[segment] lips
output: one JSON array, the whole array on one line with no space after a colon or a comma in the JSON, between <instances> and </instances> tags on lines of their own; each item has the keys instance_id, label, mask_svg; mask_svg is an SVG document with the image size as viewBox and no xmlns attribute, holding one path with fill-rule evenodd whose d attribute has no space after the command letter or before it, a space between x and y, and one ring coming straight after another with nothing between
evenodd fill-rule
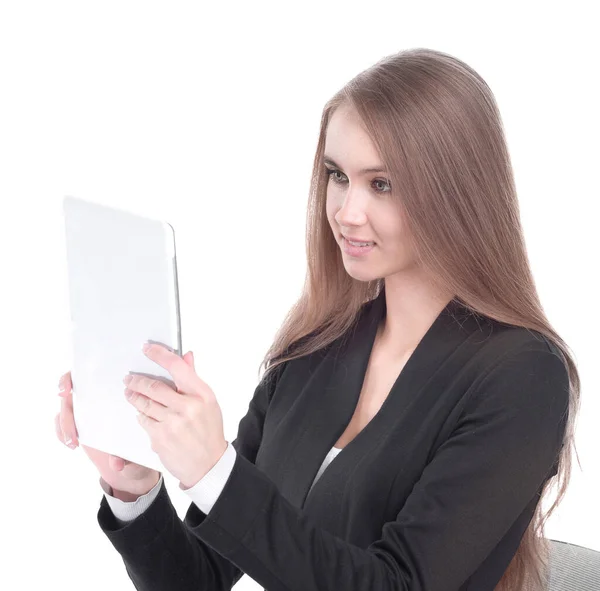
<instances>
[{"instance_id":1,"label":"lips","mask_svg":"<svg viewBox=\"0 0 600 591\"><path fill-rule=\"evenodd\" d=\"M342 234L343 238L344 238L349 241L356 242L367 243L372 242L374 243L375 241L364 239L353 238Z\"/></svg>"}]
</instances>

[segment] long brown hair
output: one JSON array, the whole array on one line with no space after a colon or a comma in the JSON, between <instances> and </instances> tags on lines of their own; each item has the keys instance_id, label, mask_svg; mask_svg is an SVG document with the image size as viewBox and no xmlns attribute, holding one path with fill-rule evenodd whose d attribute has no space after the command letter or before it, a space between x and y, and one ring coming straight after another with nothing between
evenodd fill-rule
<instances>
[{"instance_id":1,"label":"long brown hair","mask_svg":"<svg viewBox=\"0 0 600 591\"><path fill-rule=\"evenodd\" d=\"M378 295L383 287L384 278L364 282L355 280L345 270L342 257L326 216L326 177L323 160L326 129L333 111L343 104L357 111L389 174L394 196L403 196L398 200L418 262L444 293L453 293L468 309L502 322L535 330L554 342L564 359L570 378L569 416L556 476L546 483L534 515L509 566L496 587L496 591L513 591L524 588L542 591L547 583L549 544L544 535L544 523L563 499L570 480L572 455L575 450L574 425L580 402L580 379L572 353L545 316L530 269L522 229L513 172L498 107L489 86L469 65L443 52L418 47L387 56L352 79L328 101L323 110L312 175L307 215L306 247L308 266L302 294L289 312L260 365L267 367L265 376L283 362L317 351L343 335L355 323L360 307ZM555 482L559 492L549 511L542 513L542 500Z\"/></svg>"}]
</instances>

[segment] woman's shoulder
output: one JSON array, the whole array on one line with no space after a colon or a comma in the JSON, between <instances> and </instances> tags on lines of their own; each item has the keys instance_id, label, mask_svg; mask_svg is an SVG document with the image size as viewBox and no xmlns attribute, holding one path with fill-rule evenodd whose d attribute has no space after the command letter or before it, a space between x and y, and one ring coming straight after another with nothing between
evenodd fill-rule
<instances>
[{"instance_id":1,"label":"woman's shoulder","mask_svg":"<svg viewBox=\"0 0 600 591\"><path fill-rule=\"evenodd\" d=\"M488 342L484 343L484 353L491 358L497 357L503 352L513 352L517 355L519 351L537 351L544 353L555 355L562 358L559 350L555 343L548 337L540 331L522 326L504 324L492 321Z\"/></svg>"},{"instance_id":2,"label":"woman's shoulder","mask_svg":"<svg viewBox=\"0 0 600 591\"><path fill-rule=\"evenodd\" d=\"M474 384L487 396L486 391L496 385L504 392L500 395L504 398L513 395L517 397L521 396L524 388L529 394L521 401L525 403L542 404L549 390L555 391L557 397L565 396L565 404L568 404L569 376L568 367L557 345L548 337L539 331L525 327L505 325L492 332L490 339L480 348L472 362L472 367L477 368ZM510 404L516 402L510 398Z\"/></svg>"}]
</instances>

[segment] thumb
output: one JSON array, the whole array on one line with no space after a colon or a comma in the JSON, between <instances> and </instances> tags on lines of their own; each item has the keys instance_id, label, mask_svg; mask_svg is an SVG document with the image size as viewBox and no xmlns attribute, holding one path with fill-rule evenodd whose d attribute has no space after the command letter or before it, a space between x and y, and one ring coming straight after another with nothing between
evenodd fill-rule
<instances>
[{"instance_id":1,"label":"thumb","mask_svg":"<svg viewBox=\"0 0 600 591\"><path fill-rule=\"evenodd\" d=\"M125 461L121 458L117 456L110 454L109 455L109 466L110 466L112 470L117 471L119 472L123 470L125 465Z\"/></svg>"}]
</instances>

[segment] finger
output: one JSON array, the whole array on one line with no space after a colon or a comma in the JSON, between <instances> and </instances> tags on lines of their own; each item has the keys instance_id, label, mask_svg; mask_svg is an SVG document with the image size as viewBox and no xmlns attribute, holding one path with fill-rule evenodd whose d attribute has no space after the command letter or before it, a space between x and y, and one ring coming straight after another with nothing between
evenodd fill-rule
<instances>
[{"instance_id":1,"label":"finger","mask_svg":"<svg viewBox=\"0 0 600 591\"><path fill-rule=\"evenodd\" d=\"M72 393L73 392L69 391L64 393L61 397L61 410L65 408L68 409L72 409L73 407L73 402Z\"/></svg>"},{"instance_id":2,"label":"finger","mask_svg":"<svg viewBox=\"0 0 600 591\"><path fill-rule=\"evenodd\" d=\"M57 436L62 443L66 445L72 449L75 449L77 446L68 432L64 430L62 426L62 422L63 422L61 413L58 413L55 418L55 428Z\"/></svg>"},{"instance_id":3,"label":"finger","mask_svg":"<svg viewBox=\"0 0 600 591\"><path fill-rule=\"evenodd\" d=\"M72 390L70 389L66 390L60 390L58 394L59 396L63 398L67 398L72 395Z\"/></svg>"},{"instance_id":4,"label":"finger","mask_svg":"<svg viewBox=\"0 0 600 591\"><path fill-rule=\"evenodd\" d=\"M59 388L62 388L64 385L66 379L69 372L67 372L60 377L58 384Z\"/></svg>"},{"instance_id":5,"label":"finger","mask_svg":"<svg viewBox=\"0 0 600 591\"><path fill-rule=\"evenodd\" d=\"M73 411L72 400L71 394L69 397L61 399L61 427L66 439L65 443L68 445L69 438L75 446L79 445L77 428L76 428Z\"/></svg>"},{"instance_id":6,"label":"finger","mask_svg":"<svg viewBox=\"0 0 600 591\"><path fill-rule=\"evenodd\" d=\"M195 371L195 365L193 353L192 351L188 351L183 357L187 364Z\"/></svg>"},{"instance_id":7,"label":"finger","mask_svg":"<svg viewBox=\"0 0 600 591\"><path fill-rule=\"evenodd\" d=\"M57 437L58 438L60 442L64 444L65 438L64 440L64 435L62 429L60 425L60 411L55 417L54 421L55 423L55 429Z\"/></svg>"},{"instance_id":8,"label":"finger","mask_svg":"<svg viewBox=\"0 0 600 591\"><path fill-rule=\"evenodd\" d=\"M156 421L160 422L165 420L169 411L167 407L138 392L133 391L131 396L128 400L129 403L146 416L150 417ZM174 396L179 396L175 392Z\"/></svg>"},{"instance_id":9,"label":"finger","mask_svg":"<svg viewBox=\"0 0 600 591\"><path fill-rule=\"evenodd\" d=\"M156 431L156 426L160 423L156 419L140 411L136 417L139 423L149 435L152 441ZM152 450L156 451L153 447Z\"/></svg>"},{"instance_id":10,"label":"finger","mask_svg":"<svg viewBox=\"0 0 600 591\"><path fill-rule=\"evenodd\" d=\"M198 388L199 383L202 383L192 367L180 356L164 347L158 344L152 344L145 353L148 358L167 370L173 379L179 392L195 392Z\"/></svg>"},{"instance_id":11,"label":"finger","mask_svg":"<svg viewBox=\"0 0 600 591\"><path fill-rule=\"evenodd\" d=\"M161 380L142 375L132 374L132 379L127 385L128 389L134 392L133 396L128 400L137 408L147 414L144 406L148 403L142 399L145 397L158 404L163 408L157 407L153 409L157 416L149 415L161 421L165 414L164 408L170 408L176 411L181 410L183 406L183 401L180 394ZM152 406L148 404L148 409ZM143 395L140 399L139 394Z\"/></svg>"},{"instance_id":12,"label":"finger","mask_svg":"<svg viewBox=\"0 0 600 591\"><path fill-rule=\"evenodd\" d=\"M70 391L71 391L72 387L71 373L70 371L62 375L58 383L59 390L59 396L63 396Z\"/></svg>"}]
</instances>

